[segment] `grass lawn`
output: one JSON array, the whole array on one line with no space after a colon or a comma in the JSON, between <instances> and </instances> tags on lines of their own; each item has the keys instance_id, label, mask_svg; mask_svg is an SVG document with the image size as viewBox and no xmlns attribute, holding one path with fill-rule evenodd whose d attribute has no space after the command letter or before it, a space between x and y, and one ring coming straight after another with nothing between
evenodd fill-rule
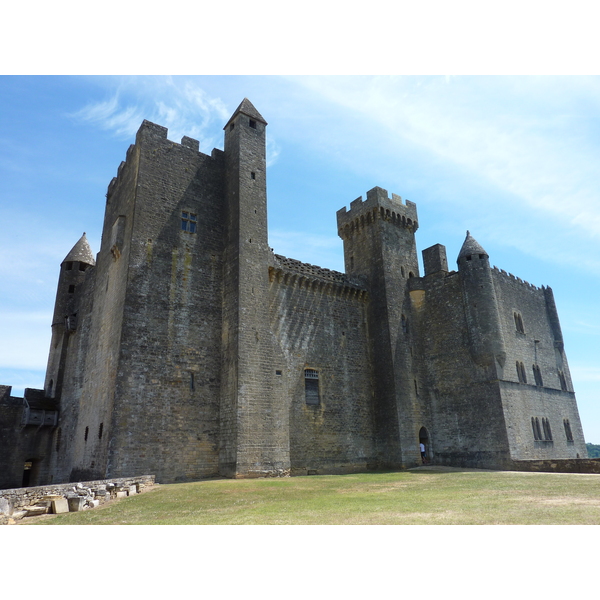
<instances>
[{"instance_id":1,"label":"grass lawn","mask_svg":"<svg viewBox=\"0 0 600 600\"><path fill-rule=\"evenodd\" d=\"M563 524L600 524L600 475L505 472L424 467L407 471L329 476L316 476L273 479L229 480L212 480L193 483L161 485L144 494L112 502L93 510L22 521L23 524L63 525L87 525L156 524L179 525L203 524L216 525L293 525L376 525L409 524L416 525L439 524L447 525L524 524L558 525Z\"/></svg>"}]
</instances>

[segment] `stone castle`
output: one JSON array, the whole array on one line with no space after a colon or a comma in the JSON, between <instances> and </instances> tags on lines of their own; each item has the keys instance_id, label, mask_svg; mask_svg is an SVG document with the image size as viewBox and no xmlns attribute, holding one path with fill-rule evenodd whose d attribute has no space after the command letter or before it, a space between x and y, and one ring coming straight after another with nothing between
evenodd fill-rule
<instances>
[{"instance_id":1,"label":"stone castle","mask_svg":"<svg viewBox=\"0 0 600 600\"><path fill-rule=\"evenodd\" d=\"M419 272L415 233L419 225L416 204L376 187L337 212L338 232L344 243L345 274L275 255L267 240L265 134L267 122L246 98L225 125L224 151L202 154L197 141L184 136L180 144L167 140L167 129L144 120L107 192L101 249L95 259L84 234L61 263L44 390L26 389L23 399L10 396L10 386L0 386L0 488L154 474L159 482L191 481L213 476L248 477L396 469L421 465L420 443L425 444L428 461L441 465L509 469L516 461L583 458L587 455L552 289L535 287L490 265L488 254L469 233L458 256L457 272L449 269L444 246L438 244L423 251L424 274Z\"/></svg>"}]
</instances>

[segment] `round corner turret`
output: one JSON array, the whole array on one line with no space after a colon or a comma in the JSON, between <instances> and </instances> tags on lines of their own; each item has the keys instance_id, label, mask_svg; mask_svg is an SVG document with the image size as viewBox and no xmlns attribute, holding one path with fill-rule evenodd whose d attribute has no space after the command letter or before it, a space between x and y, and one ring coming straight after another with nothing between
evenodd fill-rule
<instances>
[{"instance_id":1,"label":"round corner turret","mask_svg":"<svg viewBox=\"0 0 600 600\"><path fill-rule=\"evenodd\" d=\"M463 266L474 261L484 261L489 262L489 255L483 248L471 235L469 231L467 231L466 237L457 259L457 262L459 269Z\"/></svg>"}]
</instances>

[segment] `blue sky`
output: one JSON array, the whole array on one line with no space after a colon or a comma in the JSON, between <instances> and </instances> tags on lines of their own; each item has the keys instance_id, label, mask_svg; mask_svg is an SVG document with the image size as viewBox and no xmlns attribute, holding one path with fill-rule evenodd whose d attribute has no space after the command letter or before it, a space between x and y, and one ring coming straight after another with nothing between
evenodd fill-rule
<instances>
[{"instance_id":1,"label":"blue sky","mask_svg":"<svg viewBox=\"0 0 600 600\"><path fill-rule=\"evenodd\" d=\"M13 394L21 394L24 387L42 387L50 336L50 323L60 262L85 230L94 252L99 250L106 189L143 118L168 127L170 140L179 141L184 134L199 140L203 152L222 147L222 127L244 96L249 98L268 122L268 189L270 246L279 254L343 272L342 242L336 235L336 211L377 185L417 203L420 227L417 236L418 252L436 243L445 244L452 269L468 228L489 254L491 263L537 286L548 285L554 290L586 440L600 444L600 324L597 299L600 293L600 191L598 185L598 157L600 153L600 77L568 76L139 76L1 76L0 83L0 278L3 287L0 296L0 383L13 385Z\"/></svg>"}]
</instances>

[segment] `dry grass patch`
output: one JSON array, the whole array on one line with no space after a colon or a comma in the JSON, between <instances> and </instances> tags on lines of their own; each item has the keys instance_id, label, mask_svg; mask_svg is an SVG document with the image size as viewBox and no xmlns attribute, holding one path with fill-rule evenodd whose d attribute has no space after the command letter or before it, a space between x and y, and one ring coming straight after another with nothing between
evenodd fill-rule
<instances>
[{"instance_id":1,"label":"dry grass patch","mask_svg":"<svg viewBox=\"0 0 600 600\"><path fill-rule=\"evenodd\" d=\"M44 520L41 524L290 524L419 524L600 524L600 475L499 472L426 467L403 472L301 477L257 480L214 480L183 484L163 485L150 492L109 504L100 509L57 516Z\"/></svg>"}]
</instances>

